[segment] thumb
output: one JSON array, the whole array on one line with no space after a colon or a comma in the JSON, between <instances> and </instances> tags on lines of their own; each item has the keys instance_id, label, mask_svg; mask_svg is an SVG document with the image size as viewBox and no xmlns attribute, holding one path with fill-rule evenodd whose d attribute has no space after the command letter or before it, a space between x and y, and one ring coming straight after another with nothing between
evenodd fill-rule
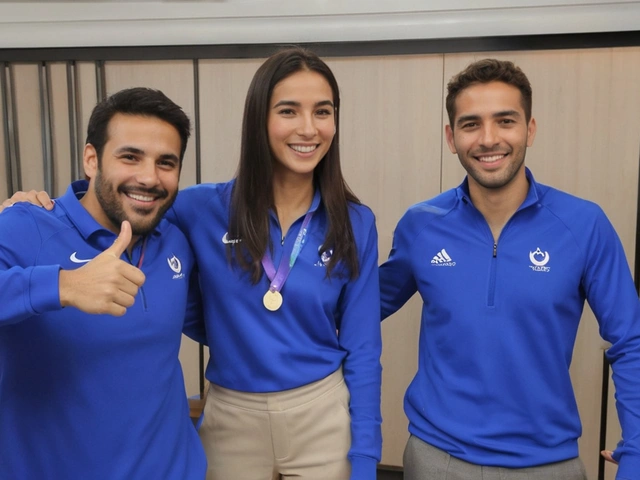
<instances>
[{"instance_id":1,"label":"thumb","mask_svg":"<svg viewBox=\"0 0 640 480\"><path fill-rule=\"evenodd\" d=\"M123 253L127 248L131 242L132 234L131 224L126 220L121 223L121 230L118 236L112 245L104 252L117 258L120 258Z\"/></svg>"}]
</instances>

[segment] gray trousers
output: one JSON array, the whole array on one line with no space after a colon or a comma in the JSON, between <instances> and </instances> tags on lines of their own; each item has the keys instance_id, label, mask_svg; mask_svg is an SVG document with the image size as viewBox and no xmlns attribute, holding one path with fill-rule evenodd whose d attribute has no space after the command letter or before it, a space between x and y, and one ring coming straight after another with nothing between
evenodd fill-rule
<instances>
[{"instance_id":1,"label":"gray trousers","mask_svg":"<svg viewBox=\"0 0 640 480\"><path fill-rule=\"evenodd\" d=\"M476 465L458 459L441 450L426 443L412 435L409 439L406 446L403 459L405 480L587 480L584 465L580 459L576 458L565 461L533 467L516 469Z\"/></svg>"}]
</instances>

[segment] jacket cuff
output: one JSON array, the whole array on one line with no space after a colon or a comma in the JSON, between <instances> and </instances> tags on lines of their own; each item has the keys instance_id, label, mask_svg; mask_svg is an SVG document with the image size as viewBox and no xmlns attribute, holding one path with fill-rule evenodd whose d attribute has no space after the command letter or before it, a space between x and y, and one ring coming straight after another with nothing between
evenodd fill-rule
<instances>
[{"instance_id":1,"label":"jacket cuff","mask_svg":"<svg viewBox=\"0 0 640 480\"><path fill-rule=\"evenodd\" d=\"M33 268L29 281L29 299L31 307L35 313L40 314L49 311L58 310L62 308L60 301L59 286L59 277L60 265L52 265L50 266L39 266Z\"/></svg>"},{"instance_id":2,"label":"jacket cuff","mask_svg":"<svg viewBox=\"0 0 640 480\"><path fill-rule=\"evenodd\" d=\"M375 480L377 475L376 469L377 467L377 462L374 458L361 456L350 457L351 467L351 473L350 480Z\"/></svg>"}]
</instances>

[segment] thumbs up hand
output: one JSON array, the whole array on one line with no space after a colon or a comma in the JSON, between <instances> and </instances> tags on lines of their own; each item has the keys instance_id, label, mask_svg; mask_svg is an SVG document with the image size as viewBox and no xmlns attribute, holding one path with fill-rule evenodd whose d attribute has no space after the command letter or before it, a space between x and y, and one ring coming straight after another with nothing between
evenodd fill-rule
<instances>
[{"instance_id":1,"label":"thumbs up hand","mask_svg":"<svg viewBox=\"0 0 640 480\"><path fill-rule=\"evenodd\" d=\"M61 306L73 306L87 313L120 316L124 315L128 307L132 306L138 291L145 281L145 277L141 270L120 259L131 241L132 235L131 224L127 221L122 221L121 230L113 245L83 266L75 270L61 270L59 277L59 289Z\"/></svg>"}]
</instances>

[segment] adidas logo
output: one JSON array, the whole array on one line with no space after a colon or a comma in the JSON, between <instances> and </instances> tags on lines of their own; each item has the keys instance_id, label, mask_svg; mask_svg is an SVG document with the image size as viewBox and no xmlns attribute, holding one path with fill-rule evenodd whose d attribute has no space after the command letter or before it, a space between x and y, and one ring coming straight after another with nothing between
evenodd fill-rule
<instances>
[{"instance_id":1,"label":"adidas logo","mask_svg":"<svg viewBox=\"0 0 640 480\"><path fill-rule=\"evenodd\" d=\"M456 264L448 254L445 249L443 249L439 252L432 258L431 263L434 266L455 266Z\"/></svg>"}]
</instances>

